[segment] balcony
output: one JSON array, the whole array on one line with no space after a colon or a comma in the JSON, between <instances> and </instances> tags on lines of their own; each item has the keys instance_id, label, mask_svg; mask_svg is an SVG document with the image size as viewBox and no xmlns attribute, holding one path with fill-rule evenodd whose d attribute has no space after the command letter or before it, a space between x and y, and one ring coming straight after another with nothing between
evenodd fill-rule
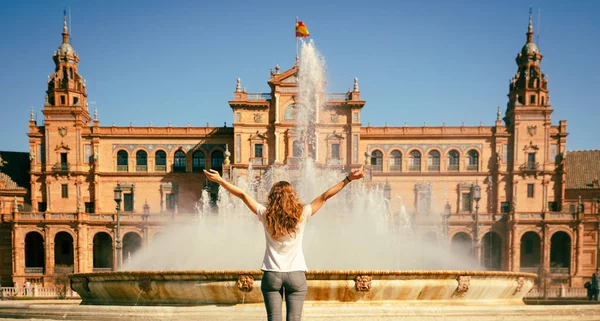
<instances>
[{"instance_id":1,"label":"balcony","mask_svg":"<svg viewBox=\"0 0 600 321\"><path fill-rule=\"evenodd\" d=\"M155 171L160 172L166 172L166 165L155 165Z\"/></svg>"},{"instance_id":2,"label":"balcony","mask_svg":"<svg viewBox=\"0 0 600 321\"><path fill-rule=\"evenodd\" d=\"M250 161L252 164L253 165L267 165L267 160L263 158L251 158Z\"/></svg>"},{"instance_id":3,"label":"balcony","mask_svg":"<svg viewBox=\"0 0 600 321\"><path fill-rule=\"evenodd\" d=\"M147 165L136 165L136 172L147 172Z\"/></svg>"},{"instance_id":4,"label":"balcony","mask_svg":"<svg viewBox=\"0 0 600 321\"><path fill-rule=\"evenodd\" d=\"M44 274L44 267L25 267L25 274Z\"/></svg>"},{"instance_id":5,"label":"balcony","mask_svg":"<svg viewBox=\"0 0 600 321\"><path fill-rule=\"evenodd\" d=\"M247 93L246 98L248 100L271 100L271 94L269 93Z\"/></svg>"},{"instance_id":6,"label":"balcony","mask_svg":"<svg viewBox=\"0 0 600 321\"><path fill-rule=\"evenodd\" d=\"M458 172L459 170L459 166L458 164L454 165L454 164L452 165L448 165L448 167L447 171L452 172Z\"/></svg>"},{"instance_id":7,"label":"balcony","mask_svg":"<svg viewBox=\"0 0 600 321\"><path fill-rule=\"evenodd\" d=\"M550 269L550 273L553 274L569 274L570 272L570 268L568 267L551 267Z\"/></svg>"},{"instance_id":8,"label":"balcony","mask_svg":"<svg viewBox=\"0 0 600 321\"><path fill-rule=\"evenodd\" d=\"M440 170L440 165L428 165L428 171L433 172L439 172Z\"/></svg>"},{"instance_id":9,"label":"balcony","mask_svg":"<svg viewBox=\"0 0 600 321\"><path fill-rule=\"evenodd\" d=\"M409 171L414 171L418 172L421 171L421 166L419 165L409 165Z\"/></svg>"},{"instance_id":10,"label":"balcony","mask_svg":"<svg viewBox=\"0 0 600 321\"><path fill-rule=\"evenodd\" d=\"M326 164L329 166L341 166L342 164L342 160L339 158L329 158L326 160Z\"/></svg>"},{"instance_id":11,"label":"balcony","mask_svg":"<svg viewBox=\"0 0 600 321\"><path fill-rule=\"evenodd\" d=\"M57 274L67 274L74 273L74 266L57 266L54 268L54 272Z\"/></svg>"},{"instance_id":12,"label":"balcony","mask_svg":"<svg viewBox=\"0 0 600 321\"><path fill-rule=\"evenodd\" d=\"M57 171L58 172L62 171L65 172L70 170L70 164L68 163L56 163L52 168L53 171Z\"/></svg>"},{"instance_id":13,"label":"balcony","mask_svg":"<svg viewBox=\"0 0 600 321\"><path fill-rule=\"evenodd\" d=\"M375 172L382 172L382 165L371 165L372 171Z\"/></svg>"},{"instance_id":14,"label":"balcony","mask_svg":"<svg viewBox=\"0 0 600 321\"><path fill-rule=\"evenodd\" d=\"M528 162L521 165L520 168L521 171L530 172L536 172L540 170L540 166L539 163L533 162Z\"/></svg>"},{"instance_id":15,"label":"balcony","mask_svg":"<svg viewBox=\"0 0 600 321\"><path fill-rule=\"evenodd\" d=\"M117 172L128 172L128 165L117 165Z\"/></svg>"},{"instance_id":16,"label":"balcony","mask_svg":"<svg viewBox=\"0 0 600 321\"><path fill-rule=\"evenodd\" d=\"M539 268L537 267L520 267L520 272L527 273L532 273L537 274L539 272Z\"/></svg>"},{"instance_id":17,"label":"balcony","mask_svg":"<svg viewBox=\"0 0 600 321\"><path fill-rule=\"evenodd\" d=\"M300 165L302 163L303 159L302 157L288 157L286 160L286 164L293 165Z\"/></svg>"},{"instance_id":18,"label":"balcony","mask_svg":"<svg viewBox=\"0 0 600 321\"><path fill-rule=\"evenodd\" d=\"M476 164L472 165L474 164L470 164L466 166L466 170L469 171L478 171L478 165Z\"/></svg>"},{"instance_id":19,"label":"balcony","mask_svg":"<svg viewBox=\"0 0 600 321\"><path fill-rule=\"evenodd\" d=\"M331 92L333 93L325 93L325 100L348 100L348 94L346 93L335 93Z\"/></svg>"},{"instance_id":20,"label":"balcony","mask_svg":"<svg viewBox=\"0 0 600 321\"><path fill-rule=\"evenodd\" d=\"M402 165L390 165L390 171L395 172L402 172Z\"/></svg>"},{"instance_id":21,"label":"balcony","mask_svg":"<svg viewBox=\"0 0 600 321\"><path fill-rule=\"evenodd\" d=\"M95 273L104 272L111 272L114 270L111 268L93 268L93 272Z\"/></svg>"}]
</instances>

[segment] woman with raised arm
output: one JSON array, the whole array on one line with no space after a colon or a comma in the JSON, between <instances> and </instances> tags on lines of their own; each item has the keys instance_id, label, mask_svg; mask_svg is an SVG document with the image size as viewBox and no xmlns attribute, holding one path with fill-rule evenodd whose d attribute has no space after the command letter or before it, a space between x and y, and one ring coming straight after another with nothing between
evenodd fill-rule
<instances>
[{"instance_id":1,"label":"woman with raised arm","mask_svg":"<svg viewBox=\"0 0 600 321\"><path fill-rule=\"evenodd\" d=\"M277 321L282 320L282 307L284 292L286 301L287 315L286 321L301 320L303 304L307 290L306 274L307 268L302 247L303 234L308 217L314 215L325 203L329 199L338 193L353 180L362 179L365 171L361 168L350 172L345 179L330 188L307 205L300 204L298 195L290 183L283 181L277 182L272 186L268 196L268 203L266 207L260 204L243 190L225 180L214 170L204 171L207 179L217 183L229 192L242 200L251 211L258 216L258 220L262 223L265 231L266 247L261 269L264 273L261 283L261 288L269 321Z\"/></svg>"}]
</instances>

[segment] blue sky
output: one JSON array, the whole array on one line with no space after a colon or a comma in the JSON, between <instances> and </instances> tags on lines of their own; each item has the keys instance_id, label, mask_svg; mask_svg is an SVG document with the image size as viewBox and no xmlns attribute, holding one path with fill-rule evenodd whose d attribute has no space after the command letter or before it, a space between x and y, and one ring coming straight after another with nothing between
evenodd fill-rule
<instances>
[{"instance_id":1,"label":"blue sky","mask_svg":"<svg viewBox=\"0 0 600 321\"><path fill-rule=\"evenodd\" d=\"M566 118L568 126L567 150L600 149L599 103L595 93L600 84L600 18L600 1L376 1L42 1L23 1L5 0L0 3L0 59L2 63L0 85L0 151L28 151L26 134L30 106L41 120L47 76L53 72L52 52L60 45L63 8L71 6L72 45L80 57L79 71L88 82L88 102L96 101L101 125L146 126L151 120L154 126L186 126L189 121L194 126L231 124L233 116L227 102L232 98L238 76L249 92L268 92L269 69L279 64L284 71L293 65L295 53L294 22L296 16L305 23L327 63L328 91L344 92L352 86L353 78L358 76L362 98L368 101L362 112L363 124L399 126L440 125L444 122L449 126L493 124L498 106L504 111L509 80L517 70L514 58L525 42L529 7L533 7L535 32L538 28L538 8L541 12L539 47L544 55L542 70L548 75L554 123Z\"/></svg>"}]
</instances>

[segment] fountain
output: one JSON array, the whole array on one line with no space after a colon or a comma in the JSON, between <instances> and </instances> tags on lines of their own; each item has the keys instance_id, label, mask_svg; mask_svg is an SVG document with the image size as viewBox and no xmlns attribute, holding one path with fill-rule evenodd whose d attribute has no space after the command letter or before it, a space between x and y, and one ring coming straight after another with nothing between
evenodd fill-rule
<instances>
[{"instance_id":1,"label":"fountain","mask_svg":"<svg viewBox=\"0 0 600 321\"><path fill-rule=\"evenodd\" d=\"M305 255L309 268L307 302L335 303L407 303L522 304L524 295L532 288L536 274L484 271L469 258L460 257L437 243L423 242L403 207L398 210L392 210L381 186L368 186L359 180L328 202L307 224L304 240ZM109 305L186 305L247 304L263 302L260 287L262 272L258 270L264 249L264 238L261 225L240 200L231 198L220 189L216 209L211 208L206 191L194 211L198 213L193 224L175 225L165 232L160 240L139 251L125 265L122 271L102 273L80 273L71 275L71 286L82 298L84 304ZM345 176L342 171L319 168L314 163L319 149L315 124L319 122L319 110L323 105L325 77L324 62L312 42L302 44L298 79L297 124L296 133L302 143L298 147L303 161L293 167L273 166L257 182L251 165L246 176L232 172L233 182L263 201L272 183L281 180L293 182L303 202L308 202ZM442 208L432 210L441 213Z\"/></svg>"}]
</instances>

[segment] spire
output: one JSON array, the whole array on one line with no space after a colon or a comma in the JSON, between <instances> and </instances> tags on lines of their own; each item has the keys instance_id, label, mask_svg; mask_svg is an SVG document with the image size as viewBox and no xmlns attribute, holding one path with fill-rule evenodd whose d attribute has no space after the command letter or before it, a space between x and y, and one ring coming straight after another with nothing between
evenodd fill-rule
<instances>
[{"instance_id":1,"label":"spire","mask_svg":"<svg viewBox=\"0 0 600 321\"><path fill-rule=\"evenodd\" d=\"M69 36L67 24L67 13L66 8L63 13L64 13L63 22L63 34L62 32L63 39L63 43L66 44L69 42Z\"/></svg>"},{"instance_id":2,"label":"spire","mask_svg":"<svg viewBox=\"0 0 600 321\"><path fill-rule=\"evenodd\" d=\"M358 78L355 77L354 79L354 83L353 90L355 92L359 91Z\"/></svg>"},{"instance_id":3,"label":"spire","mask_svg":"<svg viewBox=\"0 0 600 321\"><path fill-rule=\"evenodd\" d=\"M527 43L532 43L533 41L533 34L532 17L532 9L530 6L529 15L529 20L527 36Z\"/></svg>"},{"instance_id":4,"label":"spire","mask_svg":"<svg viewBox=\"0 0 600 321\"><path fill-rule=\"evenodd\" d=\"M241 92L241 82L240 78L237 78L236 88L235 92Z\"/></svg>"}]
</instances>

